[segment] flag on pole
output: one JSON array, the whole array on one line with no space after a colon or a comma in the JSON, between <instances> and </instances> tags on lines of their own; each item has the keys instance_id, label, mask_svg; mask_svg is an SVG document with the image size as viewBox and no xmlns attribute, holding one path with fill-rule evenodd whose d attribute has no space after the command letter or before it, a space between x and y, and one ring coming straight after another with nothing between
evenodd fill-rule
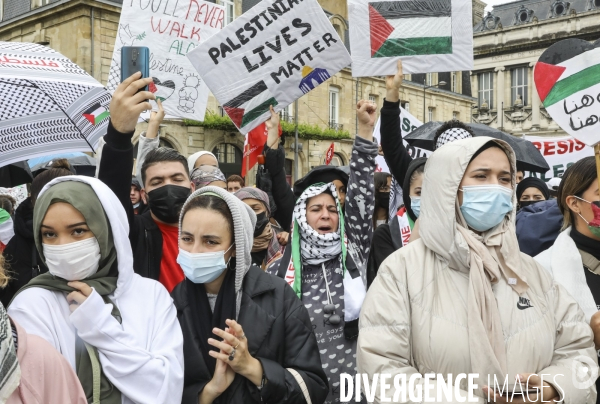
<instances>
[{"instance_id":1,"label":"flag on pole","mask_svg":"<svg viewBox=\"0 0 600 404\"><path fill-rule=\"evenodd\" d=\"M243 160L241 177L246 177L248 171L254 167L257 163L259 155L263 153L264 146L267 140L268 132L265 122L248 132L248 133L245 139ZM282 129L280 124L279 127L279 137L282 133Z\"/></svg>"},{"instance_id":2,"label":"flag on pole","mask_svg":"<svg viewBox=\"0 0 600 404\"><path fill-rule=\"evenodd\" d=\"M328 149L325 156L325 165L329 165L331 162L333 158L334 154L334 144L332 141L332 143Z\"/></svg>"}]
</instances>

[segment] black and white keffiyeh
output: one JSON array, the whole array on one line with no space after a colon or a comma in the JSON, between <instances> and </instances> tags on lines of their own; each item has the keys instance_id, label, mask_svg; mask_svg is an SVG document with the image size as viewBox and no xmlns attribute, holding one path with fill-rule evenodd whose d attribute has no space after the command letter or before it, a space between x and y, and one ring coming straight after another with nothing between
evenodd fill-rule
<instances>
[{"instance_id":1,"label":"black and white keffiyeh","mask_svg":"<svg viewBox=\"0 0 600 404\"><path fill-rule=\"evenodd\" d=\"M437 139L435 147L437 151L437 149L448 143L458 140L473 137L467 130L460 128L452 128L443 132Z\"/></svg>"},{"instance_id":2,"label":"black and white keffiyeh","mask_svg":"<svg viewBox=\"0 0 600 404\"><path fill-rule=\"evenodd\" d=\"M321 194L327 191L330 191L339 209L339 205L335 185L332 183L310 186L300 197L297 201L294 210L294 217L298 224L300 239L300 251L303 262L311 265L320 264L336 257L340 255L342 251L342 245L339 224L337 231L325 234L320 234L309 225L307 221L307 203L308 199Z\"/></svg>"},{"instance_id":3,"label":"black and white keffiyeh","mask_svg":"<svg viewBox=\"0 0 600 404\"><path fill-rule=\"evenodd\" d=\"M3 305L0 304L0 355L1 359L0 382L0 402L5 403L19 385L21 377L21 372L17 357L12 328L9 318Z\"/></svg>"}]
</instances>

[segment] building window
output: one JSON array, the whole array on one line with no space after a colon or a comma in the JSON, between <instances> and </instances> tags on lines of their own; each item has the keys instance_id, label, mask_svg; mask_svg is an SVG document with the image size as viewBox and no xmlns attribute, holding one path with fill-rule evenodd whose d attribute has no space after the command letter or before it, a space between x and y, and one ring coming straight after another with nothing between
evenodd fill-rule
<instances>
[{"instance_id":1,"label":"building window","mask_svg":"<svg viewBox=\"0 0 600 404\"><path fill-rule=\"evenodd\" d=\"M225 8L225 12L224 25L227 25L233 21L235 17L235 4L234 0L219 0L219 4L224 6Z\"/></svg>"},{"instance_id":2,"label":"building window","mask_svg":"<svg viewBox=\"0 0 600 404\"><path fill-rule=\"evenodd\" d=\"M528 67L520 67L511 70L511 88L512 104L515 105L518 103L518 99L520 98L523 106L528 105Z\"/></svg>"},{"instance_id":3,"label":"building window","mask_svg":"<svg viewBox=\"0 0 600 404\"><path fill-rule=\"evenodd\" d=\"M293 107L293 103L292 103L281 110L279 113L281 121L290 122L294 121Z\"/></svg>"},{"instance_id":4,"label":"building window","mask_svg":"<svg viewBox=\"0 0 600 404\"><path fill-rule=\"evenodd\" d=\"M451 75L451 91L454 92L458 92L457 89L457 77L456 72L452 72Z\"/></svg>"},{"instance_id":5,"label":"building window","mask_svg":"<svg viewBox=\"0 0 600 404\"><path fill-rule=\"evenodd\" d=\"M377 105L378 99L378 97L376 95L370 94L368 98L370 102L371 102L376 105Z\"/></svg>"},{"instance_id":6,"label":"building window","mask_svg":"<svg viewBox=\"0 0 600 404\"><path fill-rule=\"evenodd\" d=\"M427 73L426 76L426 84L427 86L431 86L433 81L432 73Z\"/></svg>"},{"instance_id":7,"label":"building window","mask_svg":"<svg viewBox=\"0 0 600 404\"><path fill-rule=\"evenodd\" d=\"M430 122L434 121L434 109L433 107L429 107L428 110L428 121Z\"/></svg>"},{"instance_id":8,"label":"building window","mask_svg":"<svg viewBox=\"0 0 600 404\"><path fill-rule=\"evenodd\" d=\"M218 115L222 117L226 116L226 114L223 107L222 106L218 106Z\"/></svg>"},{"instance_id":9,"label":"building window","mask_svg":"<svg viewBox=\"0 0 600 404\"><path fill-rule=\"evenodd\" d=\"M459 120L459 113L455 111L454 111L452 115L452 119L455 120Z\"/></svg>"},{"instance_id":10,"label":"building window","mask_svg":"<svg viewBox=\"0 0 600 404\"><path fill-rule=\"evenodd\" d=\"M234 145L222 143L217 146L213 151L216 156L219 163L232 164L236 163L236 152L237 148Z\"/></svg>"},{"instance_id":11,"label":"building window","mask_svg":"<svg viewBox=\"0 0 600 404\"><path fill-rule=\"evenodd\" d=\"M479 95L478 100L478 106L480 107L487 102L489 110L493 108L494 99L493 94L493 72L486 72L484 73L478 73L478 84L479 88L478 91Z\"/></svg>"},{"instance_id":12,"label":"building window","mask_svg":"<svg viewBox=\"0 0 600 404\"><path fill-rule=\"evenodd\" d=\"M335 128L339 125L339 89L335 87L329 87L329 109L330 123L330 127Z\"/></svg>"},{"instance_id":13,"label":"building window","mask_svg":"<svg viewBox=\"0 0 600 404\"><path fill-rule=\"evenodd\" d=\"M410 103L406 101L401 101L401 107L407 111L408 113L410 110Z\"/></svg>"},{"instance_id":14,"label":"building window","mask_svg":"<svg viewBox=\"0 0 600 404\"><path fill-rule=\"evenodd\" d=\"M339 167L344 166L344 161L342 156L339 153L335 153L334 151L334 155L330 163L331 166L335 166Z\"/></svg>"}]
</instances>

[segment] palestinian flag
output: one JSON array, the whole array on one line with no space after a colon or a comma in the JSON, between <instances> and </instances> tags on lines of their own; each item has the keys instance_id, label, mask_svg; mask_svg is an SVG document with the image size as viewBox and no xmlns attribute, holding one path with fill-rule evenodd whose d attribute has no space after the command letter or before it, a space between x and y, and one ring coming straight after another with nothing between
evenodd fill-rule
<instances>
[{"instance_id":1,"label":"palestinian flag","mask_svg":"<svg viewBox=\"0 0 600 404\"><path fill-rule=\"evenodd\" d=\"M109 116L109 111L105 108L100 105L100 103L96 103L91 107L83 113L83 117L87 119L92 125L96 125Z\"/></svg>"},{"instance_id":2,"label":"palestinian flag","mask_svg":"<svg viewBox=\"0 0 600 404\"><path fill-rule=\"evenodd\" d=\"M600 92L600 48L596 48L593 44L581 39L567 39L558 42L549 47L540 57L535 66L534 75L534 81L541 101L553 120L564 130L578 140L591 147L600 141L600 100L598 96Z\"/></svg>"},{"instance_id":3,"label":"palestinian flag","mask_svg":"<svg viewBox=\"0 0 600 404\"><path fill-rule=\"evenodd\" d=\"M542 54L535 67L534 78L537 90L541 100L546 108L564 100L568 97L600 83L600 48L593 48L593 45L585 41L576 39L569 39L557 43L549 48ZM595 98L598 94L598 91L593 94L589 94ZM574 109L574 105L570 108L567 104L567 110ZM557 49L551 49L557 45ZM575 101L581 101L581 97Z\"/></svg>"},{"instance_id":4,"label":"palestinian flag","mask_svg":"<svg viewBox=\"0 0 600 404\"><path fill-rule=\"evenodd\" d=\"M276 106L278 102L268 89L264 81L260 81L244 91L240 94L223 105L223 108L229 116L235 125L239 128L245 127L260 116L269 111L271 105Z\"/></svg>"},{"instance_id":5,"label":"palestinian flag","mask_svg":"<svg viewBox=\"0 0 600 404\"><path fill-rule=\"evenodd\" d=\"M452 46L451 0L409 0L405 1L382 1L369 3L369 13L371 56L373 58L441 54L452 54Z\"/></svg>"},{"instance_id":6,"label":"palestinian flag","mask_svg":"<svg viewBox=\"0 0 600 404\"><path fill-rule=\"evenodd\" d=\"M162 83L157 77L152 77L153 82L149 84L148 88L151 92L155 94L156 98L162 102L169 98L173 93L175 89L175 84L172 80L168 80Z\"/></svg>"}]
</instances>

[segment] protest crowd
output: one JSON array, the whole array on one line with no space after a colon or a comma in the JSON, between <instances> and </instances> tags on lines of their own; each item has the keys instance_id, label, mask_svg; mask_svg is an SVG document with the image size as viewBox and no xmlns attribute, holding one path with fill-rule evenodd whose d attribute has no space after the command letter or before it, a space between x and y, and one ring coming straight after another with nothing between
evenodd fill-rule
<instances>
[{"instance_id":1,"label":"protest crowd","mask_svg":"<svg viewBox=\"0 0 600 404\"><path fill-rule=\"evenodd\" d=\"M262 178L255 187L247 174L224 175L217 156L206 150L185 156L160 144L160 127L168 116L151 78L138 71L122 79L110 97L105 129L98 145L95 175L83 175L66 158L58 158L30 178L26 200L0 195L0 403L185 404L451 402L503 403L560 402L571 404L598 404L600 331L600 216L599 168L595 157L582 158L549 183L532 174L532 161L526 160L509 135L489 136L468 123L451 119L429 133L429 157L412 157L403 141L400 100L404 65L398 58L393 73L385 76L386 95L381 106L364 99L356 104L357 127L348 166L320 165L290 185L287 177L278 103L267 100L261 113L253 115L241 108L248 91L223 105L241 131L263 115L266 133L259 160ZM220 47L212 47L198 72L227 61L227 53L267 27L257 16L237 36L223 37ZM297 18L278 33L286 45L320 27ZM451 379L453 398L426 401L427 389L437 392ZM248 72L269 61L259 46L252 61L245 61ZM310 52L337 46L335 36L325 33ZM143 114L148 114L147 130L139 136L136 156L132 139ZM294 75L290 60L277 73L276 83ZM392 399L397 380L403 380L404 397ZM274 2L290 13L296 0ZM476 389L464 379L453 379L458 375L475 375ZM378 171L377 158L384 158L390 172ZM343 377L355 382L352 392ZM373 132L379 117L379 139ZM391 387L386 398L384 376ZM248 89L266 92L266 85Z\"/></svg>"}]
</instances>

